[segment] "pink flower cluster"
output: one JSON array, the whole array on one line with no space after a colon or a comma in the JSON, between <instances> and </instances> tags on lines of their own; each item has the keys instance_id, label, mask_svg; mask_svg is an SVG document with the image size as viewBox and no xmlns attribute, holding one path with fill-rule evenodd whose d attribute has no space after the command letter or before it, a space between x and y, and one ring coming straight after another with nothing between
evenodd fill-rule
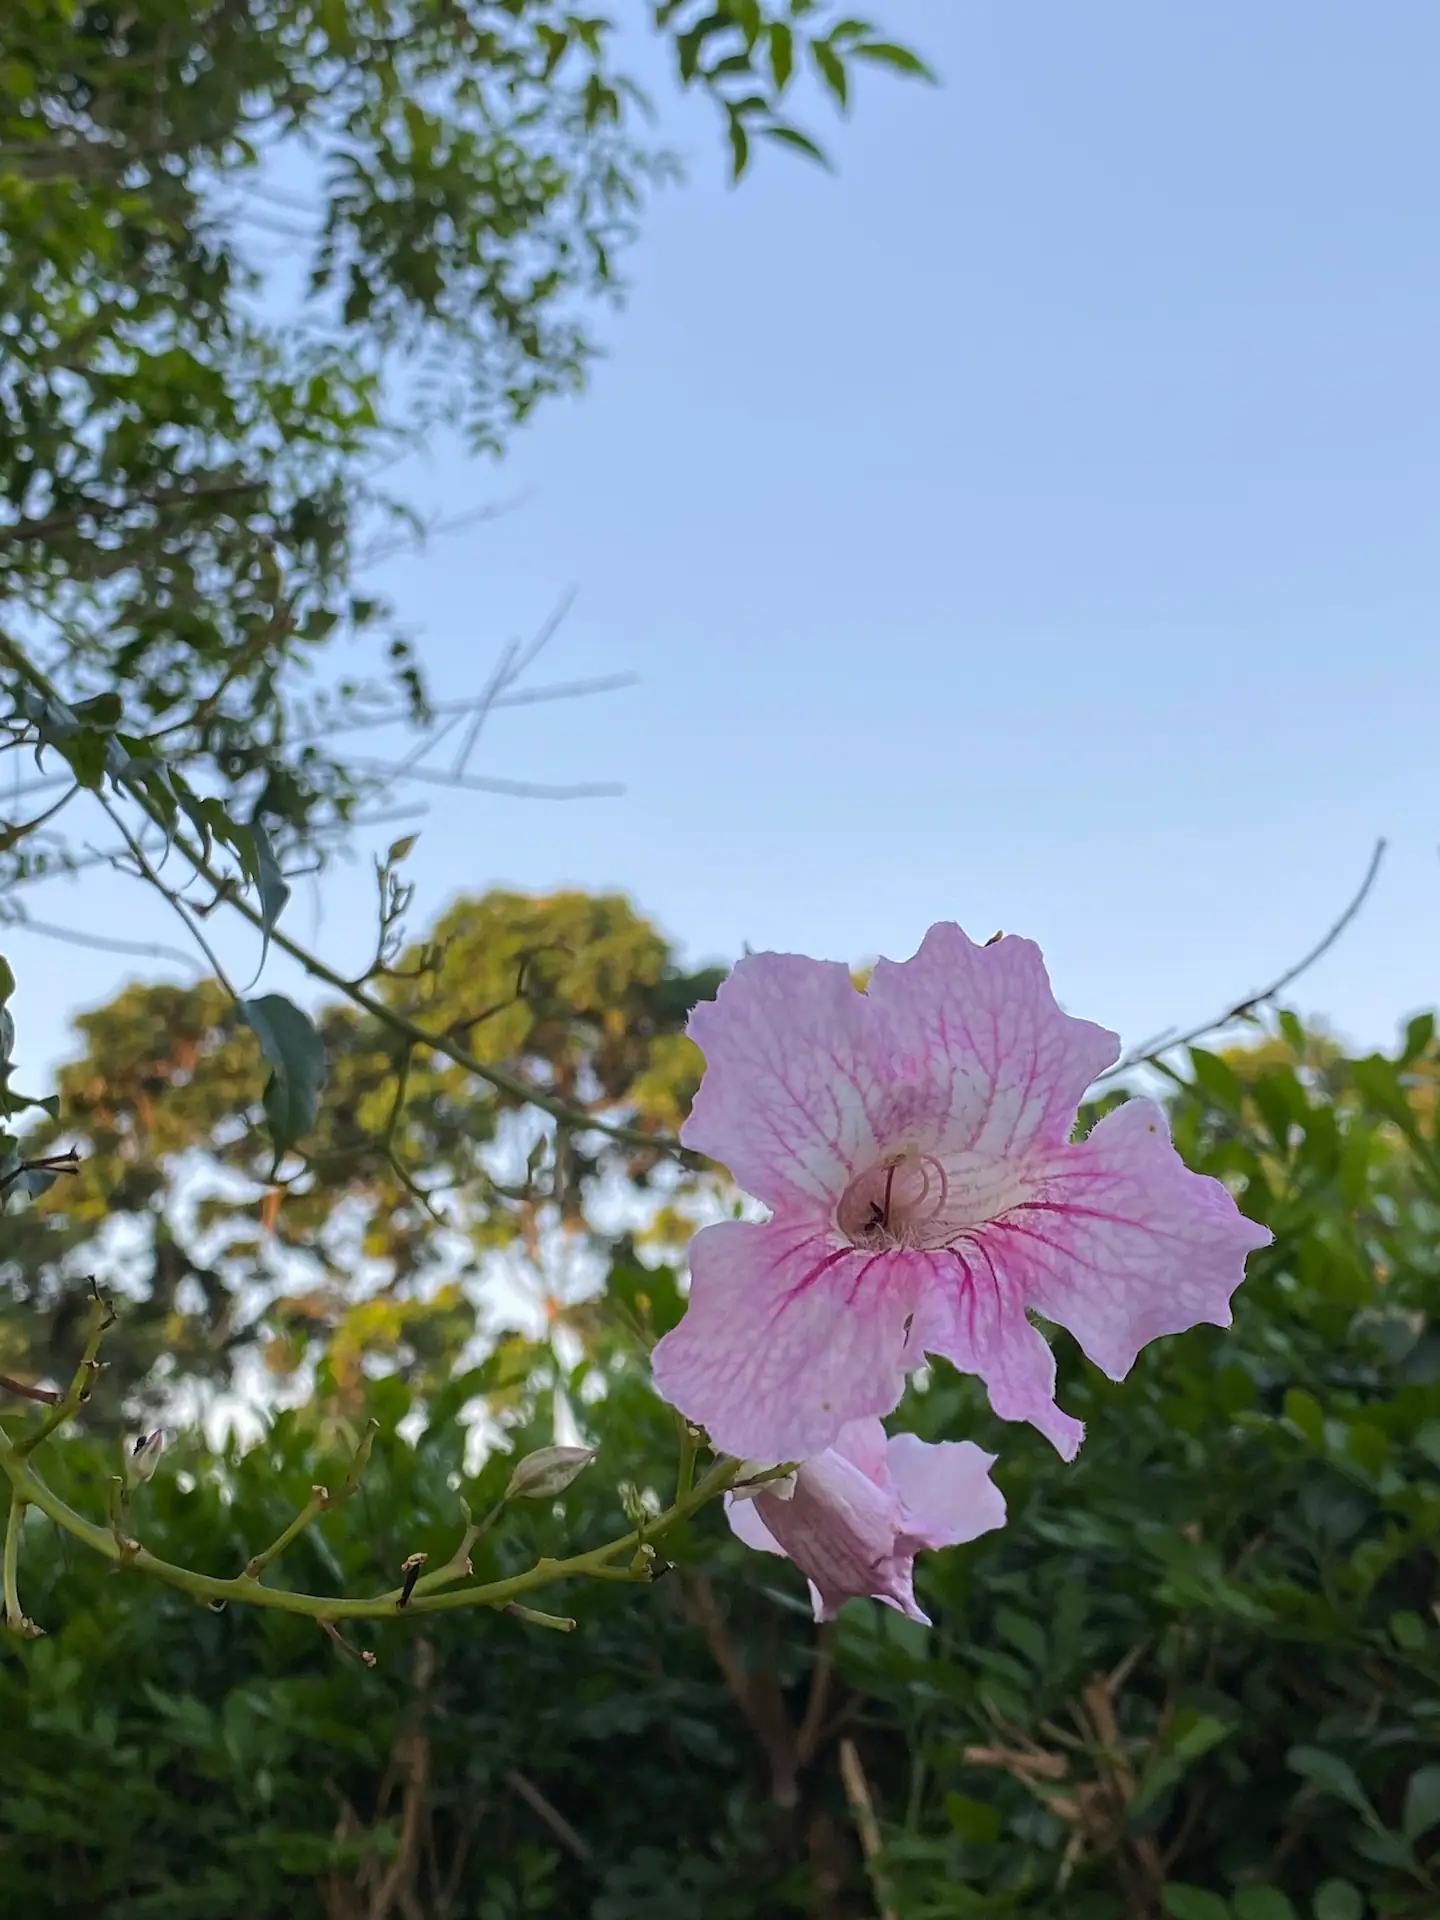
<instances>
[{"instance_id":1,"label":"pink flower cluster","mask_svg":"<svg viewBox=\"0 0 1440 1920\"><path fill-rule=\"evenodd\" d=\"M1071 1140L1080 1099L1120 1051L1115 1034L1061 1012L1036 945L1013 936L976 946L955 924L936 925L908 963L878 962L862 992L844 966L781 953L747 956L689 1023L707 1068L683 1137L771 1210L766 1223L726 1222L701 1229L690 1246L690 1306L653 1354L656 1388L721 1449L750 1462L801 1462L794 1477L731 1500L731 1525L751 1544L787 1554L809 1575L821 1618L849 1594L869 1594L919 1618L910 1582L917 1549L968 1540L1004 1522L1004 1502L988 1477L992 1458L967 1442L928 1446L909 1434L886 1441L879 1420L899 1404L907 1375L935 1354L980 1377L998 1416L1032 1423L1069 1460L1080 1446L1084 1426L1055 1403L1055 1360L1030 1311L1068 1330L1093 1362L1118 1381L1150 1340L1206 1322L1226 1326L1247 1253L1269 1242L1269 1232L1242 1216L1224 1185L1187 1169L1172 1146L1162 1108L1135 1098L1108 1113L1083 1140Z\"/></svg>"}]
</instances>

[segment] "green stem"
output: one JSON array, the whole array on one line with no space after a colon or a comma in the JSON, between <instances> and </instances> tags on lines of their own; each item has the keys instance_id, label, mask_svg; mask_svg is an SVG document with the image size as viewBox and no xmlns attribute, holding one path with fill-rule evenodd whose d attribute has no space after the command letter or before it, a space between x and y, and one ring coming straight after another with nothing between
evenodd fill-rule
<instances>
[{"instance_id":1,"label":"green stem","mask_svg":"<svg viewBox=\"0 0 1440 1920\"><path fill-rule=\"evenodd\" d=\"M344 1480L334 1492L320 1485L315 1486L307 1503L270 1546L249 1560L240 1579L257 1583L265 1568L291 1545L321 1513L346 1499L354 1492L371 1452L379 1423L372 1419L367 1424Z\"/></svg>"},{"instance_id":2,"label":"green stem","mask_svg":"<svg viewBox=\"0 0 1440 1920\"><path fill-rule=\"evenodd\" d=\"M5 1624L11 1631L24 1632L27 1624L20 1605L18 1593L18 1565L19 1545L26 1502L18 1489L12 1489L3 1560L3 1596Z\"/></svg>"},{"instance_id":3,"label":"green stem","mask_svg":"<svg viewBox=\"0 0 1440 1920\"><path fill-rule=\"evenodd\" d=\"M555 1615L510 1602L501 1610L529 1624L567 1633L575 1630L577 1622L574 1618Z\"/></svg>"},{"instance_id":4,"label":"green stem","mask_svg":"<svg viewBox=\"0 0 1440 1920\"><path fill-rule=\"evenodd\" d=\"M185 1592L200 1601L257 1605L325 1621L392 1618L399 1612L400 1588L365 1598L350 1599L271 1588L243 1575L227 1578L206 1575L164 1560L143 1547L127 1553L109 1528L98 1526L70 1507L41 1478L0 1429L0 1467L12 1482L12 1498L39 1508L63 1530L101 1556ZM612 1563L639 1547L641 1534L634 1530L599 1547L562 1559L543 1559L518 1575L453 1591L414 1593L404 1610L405 1616L480 1607L502 1607L528 1593L563 1580L590 1577L603 1579L628 1578ZM731 1486L740 1462L722 1458L685 1498L645 1525L645 1539L654 1540L687 1520Z\"/></svg>"},{"instance_id":5,"label":"green stem","mask_svg":"<svg viewBox=\"0 0 1440 1920\"><path fill-rule=\"evenodd\" d=\"M67 1391L33 1428L15 1444L16 1455L22 1460L34 1451L57 1429L76 1413L89 1391L97 1370L99 1350L105 1334L114 1323L115 1316L109 1304L97 1292L92 1311L92 1324L80 1362Z\"/></svg>"},{"instance_id":6,"label":"green stem","mask_svg":"<svg viewBox=\"0 0 1440 1920\"><path fill-rule=\"evenodd\" d=\"M698 1438L696 1431L686 1419L677 1412L676 1417L680 1433L680 1452L677 1472L676 1501L684 1499L693 1485L697 1454Z\"/></svg>"}]
</instances>

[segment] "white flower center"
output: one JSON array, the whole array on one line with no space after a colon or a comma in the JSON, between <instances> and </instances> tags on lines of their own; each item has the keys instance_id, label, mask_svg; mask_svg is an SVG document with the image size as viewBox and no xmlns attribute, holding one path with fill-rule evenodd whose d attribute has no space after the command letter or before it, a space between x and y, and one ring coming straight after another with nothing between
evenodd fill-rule
<instances>
[{"instance_id":1,"label":"white flower center","mask_svg":"<svg viewBox=\"0 0 1440 1920\"><path fill-rule=\"evenodd\" d=\"M1035 1193L1036 1184L1023 1170L994 1159L969 1153L942 1156L909 1146L854 1177L842 1196L835 1214L837 1229L857 1248L877 1252L904 1248L930 1250L946 1247Z\"/></svg>"}]
</instances>

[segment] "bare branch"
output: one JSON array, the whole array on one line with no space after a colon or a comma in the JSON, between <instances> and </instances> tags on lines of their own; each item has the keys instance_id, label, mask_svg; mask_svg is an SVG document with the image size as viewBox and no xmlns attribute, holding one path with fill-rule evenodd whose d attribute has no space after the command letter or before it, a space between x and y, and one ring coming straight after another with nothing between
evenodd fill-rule
<instances>
[{"instance_id":1,"label":"bare branch","mask_svg":"<svg viewBox=\"0 0 1440 1920\"><path fill-rule=\"evenodd\" d=\"M95 950L178 962L202 975L204 969L194 955L160 943L131 942L72 929L35 919L22 913L4 917L4 923L15 929L33 932L43 937Z\"/></svg>"},{"instance_id":2,"label":"bare branch","mask_svg":"<svg viewBox=\"0 0 1440 1920\"><path fill-rule=\"evenodd\" d=\"M1164 1054L1189 1045L1244 1018L1275 999L1330 951L1362 910L1378 876L1388 842L1382 837L1376 842L1363 879L1347 906L1312 949L1265 987L1243 999L1209 1021L1178 1035L1160 1034L1146 1041L1097 1077L1097 1085L1144 1064L1157 1063Z\"/></svg>"},{"instance_id":3,"label":"bare branch","mask_svg":"<svg viewBox=\"0 0 1440 1920\"><path fill-rule=\"evenodd\" d=\"M457 790L488 793L515 797L554 800L619 797L626 791L622 782L597 782L562 785L512 780L495 777L459 775L402 763L399 767L393 767L382 761L361 759L349 763L360 770L373 772L390 780L413 780Z\"/></svg>"},{"instance_id":4,"label":"bare branch","mask_svg":"<svg viewBox=\"0 0 1440 1920\"><path fill-rule=\"evenodd\" d=\"M528 645L523 648L514 640L508 644L479 702L454 767L455 777L463 775L495 698L502 692L513 686L553 637L574 603L576 589L569 589Z\"/></svg>"}]
</instances>

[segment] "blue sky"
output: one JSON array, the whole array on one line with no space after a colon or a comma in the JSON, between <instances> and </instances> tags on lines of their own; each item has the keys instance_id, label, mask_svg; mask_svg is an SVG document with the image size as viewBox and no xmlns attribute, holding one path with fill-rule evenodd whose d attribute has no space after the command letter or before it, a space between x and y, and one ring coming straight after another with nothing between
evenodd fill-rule
<instances>
[{"instance_id":1,"label":"blue sky","mask_svg":"<svg viewBox=\"0 0 1440 1920\"><path fill-rule=\"evenodd\" d=\"M739 190L727 189L712 122L657 83L667 132L692 155L692 184L662 196L629 263L634 286L588 395L545 411L497 471L442 447L412 475L415 498L436 509L520 498L513 511L386 569L381 581L421 639L439 695L473 693L505 640L536 628L569 585L579 596L547 659L554 676L635 669L641 684L598 703L497 714L484 739L483 772L558 780L624 778L624 799L566 804L447 796L416 849L417 928L452 895L494 883L623 887L697 960L770 945L848 959L908 954L936 918L1040 938L1065 1003L1136 1038L1205 1016L1283 968L1340 909L1381 833L1392 851L1366 917L1300 988L1298 1002L1367 1044L1440 994L1440 643L1440 261L1434 219L1440 14L1430 1L1211 0L1203 9L1103 0L1076 7L883 0L884 23L928 53L945 84L930 91L866 73L851 122L826 131L838 173L771 151ZM62 1053L67 1009L105 997L132 968L15 934L23 1053L36 1065ZM363 947L372 888L361 865L291 911L344 964ZM54 920L107 919L142 938L139 901L101 881L32 901Z\"/></svg>"}]
</instances>

